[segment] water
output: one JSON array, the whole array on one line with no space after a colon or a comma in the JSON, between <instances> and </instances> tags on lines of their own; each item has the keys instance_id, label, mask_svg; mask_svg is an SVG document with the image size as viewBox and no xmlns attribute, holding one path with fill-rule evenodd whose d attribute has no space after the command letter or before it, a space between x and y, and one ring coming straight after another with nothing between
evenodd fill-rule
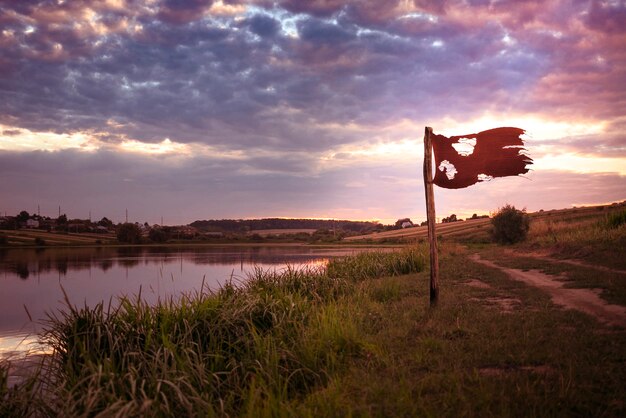
<instances>
[{"instance_id":1,"label":"water","mask_svg":"<svg viewBox=\"0 0 626 418\"><path fill-rule=\"evenodd\" d=\"M98 248L52 248L43 250L19 249L0 251L0 359L21 357L40 352L46 348L35 345L37 336L48 313L56 312L64 307L65 294L73 306L93 306L99 302L114 302L120 295L135 296L141 293L141 298L149 303L154 303L160 299L176 298L183 292L198 290L203 286L213 289L230 280L237 282L245 280L246 274L256 267L281 270L288 265L296 267L325 265L329 258L352 254L364 249L346 248L315 248L303 246L226 246L222 247L200 247Z\"/></svg>"}]
</instances>

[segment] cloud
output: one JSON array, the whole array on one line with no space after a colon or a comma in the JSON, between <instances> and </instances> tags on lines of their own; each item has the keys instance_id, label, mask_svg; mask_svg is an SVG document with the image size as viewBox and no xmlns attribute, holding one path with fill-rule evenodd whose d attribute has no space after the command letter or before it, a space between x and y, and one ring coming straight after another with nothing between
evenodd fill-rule
<instances>
[{"instance_id":1,"label":"cloud","mask_svg":"<svg viewBox=\"0 0 626 418\"><path fill-rule=\"evenodd\" d=\"M42 134L50 139L41 149L63 150L68 138L87 138L97 151L89 155L78 152L3 154L7 179L30 178L29 188L45 195L60 190L77 203L81 192L114 198L127 193L147 193L160 204L171 205L159 196L166 191L188 197L206 190L222 197L216 207L243 207L245 192L268 208L281 209L281 192L302 196L291 201L320 212L325 204L348 212L351 202L362 202L363 212L370 210L396 215L375 202L382 195L399 205L402 213L418 209L384 193L381 179L361 179L361 170L372 170L387 179L415 175L402 165L384 169L371 162L378 157L381 166L398 162L385 153L375 156L354 150L383 150L383 145L422 138L423 125L437 123L435 131L512 120L538 120L546 122L541 129L561 124L580 131L552 138L538 133L537 152L544 155L554 152L623 159L626 141L623 132L626 68L623 24L624 7L620 2L520 1L275 1L67 1L61 4L40 0L1 3L0 8L0 71L2 148L29 152ZM100 166L99 158L133 181L117 190L102 179L121 185L116 174L104 173L98 179L88 168ZM136 150L162 150L168 147L199 154L191 159L173 152L147 158ZM63 170L71 166L84 177L79 181ZM44 177L52 192L38 185L35 174ZM63 181L77 182L74 194L64 188ZM29 193L12 190L23 204ZM193 200L207 206L205 197ZM316 200L306 190L321 194ZM368 187L343 187L366 183ZM495 127L481 125L476 131ZM579 127L601 127L591 131Z\"/></svg>"}]
</instances>

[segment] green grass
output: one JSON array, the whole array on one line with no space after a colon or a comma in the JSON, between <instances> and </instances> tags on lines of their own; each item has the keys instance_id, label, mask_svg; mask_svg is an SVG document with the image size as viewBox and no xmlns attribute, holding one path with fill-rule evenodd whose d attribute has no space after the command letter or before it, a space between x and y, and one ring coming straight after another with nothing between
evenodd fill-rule
<instances>
[{"instance_id":1,"label":"green grass","mask_svg":"<svg viewBox=\"0 0 626 418\"><path fill-rule=\"evenodd\" d=\"M282 273L257 270L241 288L229 285L214 293L203 291L151 307L136 300L124 299L119 307L72 308L52 319L44 339L56 350L38 379L46 384L14 388L11 396L3 388L5 415L37 413L49 416L308 416L595 416L620 417L626 415L626 333L623 329L606 327L581 312L557 308L543 292L508 278L505 273L471 261L465 248L445 241L441 249L441 294L436 309L429 308L425 248L415 248L395 253L367 253L333 262L325 270L288 270ZM492 245L480 249L500 261L507 255ZM563 266L551 263L535 266L559 272ZM597 280L590 271L576 280ZM469 280L481 280L483 288L468 286ZM605 281L606 290L622 288Z\"/></svg>"},{"instance_id":2,"label":"green grass","mask_svg":"<svg viewBox=\"0 0 626 418\"><path fill-rule=\"evenodd\" d=\"M150 306L137 299L122 298L118 306L74 307L68 303L67 309L51 317L43 341L55 350L46 368L51 372L39 376L53 391L36 394L54 415L66 416L117 415L123 416L236 415L251 411L275 408L325 385L333 374L343 369L350 360L367 355L369 351L358 330L359 308L346 302L353 294L359 281L375 279L385 275L420 271L424 267L423 256L408 250L394 254L369 253L365 256L347 257L344 261L349 267L344 269L340 262L332 263L338 274L331 274L329 269L288 269L283 272L256 270L242 286L228 284L215 293L205 290ZM19 398L11 398L7 395L4 400L20 411ZM347 275L358 270L359 276Z\"/></svg>"}]
</instances>

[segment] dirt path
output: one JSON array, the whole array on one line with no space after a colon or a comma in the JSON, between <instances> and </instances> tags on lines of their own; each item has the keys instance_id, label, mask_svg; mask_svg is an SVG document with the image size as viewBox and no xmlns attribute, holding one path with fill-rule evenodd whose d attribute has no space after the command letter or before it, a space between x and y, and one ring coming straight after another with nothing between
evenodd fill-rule
<instances>
[{"instance_id":1,"label":"dirt path","mask_svg":"<svg viewBox=\"0 0 626 418\"><path fill-rule=\"evenodd\" d=\"M517 256L527 257L539 259L557 263L567 264L587 268L610 273L616 273L626 275L626 270L615 269L603 266L590 264L579 260L567 259L562 259L551 257L547 254L535 252L523 253L518 253L511 250L505 250L505 253L515 254Z\"/></svg>"},{"instance_id":2,"label":"dirt path","mask_svg":"<svg viewBox=\"0 0 626 418\"><path fill-rule=\"evenodd\" d=\"M563 306L567 308L579 310L593 316L605 324L626 327L626 307L618 305L611 305L599 297L597 293L590 289L584 289L564 288L563 283L554 276L547 275L537 270L522 271L522 270L503 267L487 260L481 259L478 254L474 254L469 257L474 261L492 268L498 269L508 274L512 279L517 280L538 288L546 292L551 296L553 303Z\"/></svg>"}]
</instances>

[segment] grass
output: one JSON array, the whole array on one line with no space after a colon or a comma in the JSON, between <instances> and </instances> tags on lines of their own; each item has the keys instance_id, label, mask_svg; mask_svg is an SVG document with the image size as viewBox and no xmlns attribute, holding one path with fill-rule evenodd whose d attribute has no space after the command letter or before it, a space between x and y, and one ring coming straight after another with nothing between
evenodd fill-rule
<instances>
[{"instance_id":1,"label":"grass","mask_svg":"<svg viewBox=\"0 0 626 418\"><path fill-rule=\"evenodd\" d=\"M599 211L596 216L577 219L544 218L532 221L527 242L520 245L521 250L543 250L554 256L565 258L576 258L618 269L626 269L626 259L623 254L626 247L626 225L618 222L624 211L606 214Z\"/></svg>"},{"instance_id":2,"label":"grass","mask_svg":"<svg viewBox=\"0 0 626 418\"><path fill-rule=\"evenodd\" d=\"M330 269L288 269L283 272L256 270L242 286L226 285L217 292L201 291L151 306L137 299L122 298L117 306L99 304L94 307L75 307L67 302L67 309L51 316L43 341L55 351L46 364L46 372L39 375L42 385L19 388L18 392L36 397L43 402L32 403L35 414L65 416L117 415L121 416L228 415L277 408L326 384L332 375L343 369L350 360L366 356L369 351L358 330L359 307L346 302L352 295L359 281L375 279L396 270L397 274L420 271L425 266L418 250L407 250L399 253L349 257L344 260L350 266L344 269L339 262L333 264L336 274L331 274ZM21 413L22 398L9 396L8 391L3 400Z\"/></svg>"},{"instance_id":3,"label":"grass","mask_svg":"<svg viewBox=\"0 0 626 418\"><path fill-rule=\"evenodd\" d=\"M504 272L473 262L467 255L476 250L502 264L520 268L538 268L553 274L568 273L571 286L604 288L603 297L626 305L623 277L553 262L523 257L524 251L556 247L542 243L548 230L531 229L528 243L504 247L482 244L469 250L446 239L441 246L441 295L436 309L429 309L425 247L412 248L394 253L366 253L331 262L326 269L275 272L256 270L241 287L228 285L214 293L204 290L150 307L136 299L123 299L119 307L71 308L51 319L44 339L56 350L37 377L10 391L0 379L4 415L83 416L377 416L626 416L626 332L621 328L603 326L586 314L556 307L544 292L510 279ZM604 228L598 218L575 217L558 225L556 239L573 246L589 245L593 253L622 235L620 228L605 228L582 244L568 236L588 224L591 229ZM482 287L469 285L478 279Z\"/></svg>"}]
</instances>

